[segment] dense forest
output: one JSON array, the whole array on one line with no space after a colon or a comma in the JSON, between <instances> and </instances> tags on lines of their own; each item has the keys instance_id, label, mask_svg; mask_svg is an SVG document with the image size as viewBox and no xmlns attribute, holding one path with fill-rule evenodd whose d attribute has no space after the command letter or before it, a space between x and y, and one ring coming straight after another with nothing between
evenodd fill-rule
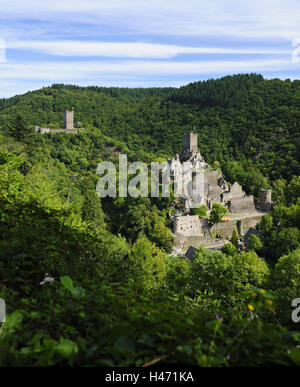
<instances>
[{"instance_id":1,"label":"dense forest","mask_svg":"<svg viewBox=\"0 0 300 387\"><path fill-rule=\"evenodd\" d=\"M0 99L0 297L6 301L7 322L0 324L0 366L146 366L155 364L213 366L300 365L300 324L292 321L292 301L300 296L300 103L300 81L266 80L258 74L246 74L194 83L178 88L131 89L75 86L58 84L8 99ZM260 188L272 188L274 207L257 226L261 235L250 238L245 252L238 251L237 235L220 251L214 252L201 247L191 261L182 256L172 256L173 235L168 215L172 198L99 198L95 189L98 178L96 168L100 161L118 162L119 152L126 153L130 161L158 161L167 159L180 151L183 133L192 130L198 134L200 151L208 163L221 170L229 182L239 181L248 193L258 196ZM74 107L76 121L89 131L75 135L62 133L42 135L34 132L34 125L53 128L63 127L63 111Z\"/></svg>"}]
</instances>

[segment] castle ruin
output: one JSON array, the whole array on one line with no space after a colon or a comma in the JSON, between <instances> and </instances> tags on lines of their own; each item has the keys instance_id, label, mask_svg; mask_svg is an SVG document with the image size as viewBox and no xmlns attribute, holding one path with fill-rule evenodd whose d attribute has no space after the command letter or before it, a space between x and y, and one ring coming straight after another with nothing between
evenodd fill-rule
<instances>
[{"instance_id":1,"label":"castle ruin","mask_svg":"<svg viewBox=\"0 0 300 387\"><path fill-rule=\"evenodd\" d=\"M271 199L272 193L271 189L265 189L267 190L262 190L260 194L260 210L263 211L270 211L272 207L272 201Z\"/></svg>"},{"instance_id":2,"label":"castle ruin","mask_svg":"<svg viewBox=\"0 0 300 387\"><path fill-rule=\"evenodd\" d=\"M178 177L182 176L182 172L185 168L190 171L191 178L189 183L193 190L186 191L180 195L180 199L181 207L178 208L176 214L172 216L175 241L188 245L207 245L211 244L213 240L212 235L216 230L221 237L226 238L230 238L234 228L240 234L244 234L251 228L255 227L265 212L271 210L271 190L262 190L261 195L260 204L258 209L255 207L253 195L246 195L242 187L239 183L235 182L231 184L225 181L220 171L211 167L205 161L198 150L198 138L197 134L191 132L183 135L183 144L181 153L175 155L173 159L168 160L171 177L175 182ZM191 209L201 205L206 205L208 217L214 203L218 203L228 209L228 215L225 221L213 226L209 225L208 218L200 219L198 215L191 215ZM197 185L195 181L199 172L202 173L202 187L200 191L194 190Z\"/></svg>"},{"instance_id":3,"label":"castle ruin","mask_svg":"<svg viewBox=\"0 0 300 387\"><path fill-rule=\"evenodd\" d=\"M69 130L73 130L74 128L74 110L70 111L65 111L64 114L64 129Z\"/></svg>"},{"instance_id":4,"label":"castle ruin","mask_svg":"<svg viewBox=\"0 0 300 387\"><path fill-rule=\"evenodd\" d=\"M80 128L80 126L78 122L75 129L74 126L74 111L72 108L72 111L65 111L64 114L64 128L58 129L46 128L40 127L36 125L35 128L35 132L38 133L42 134L49 133L61 133L76 134L87 131L89 129L85 128Z\"/></svg>"}]
</instances>

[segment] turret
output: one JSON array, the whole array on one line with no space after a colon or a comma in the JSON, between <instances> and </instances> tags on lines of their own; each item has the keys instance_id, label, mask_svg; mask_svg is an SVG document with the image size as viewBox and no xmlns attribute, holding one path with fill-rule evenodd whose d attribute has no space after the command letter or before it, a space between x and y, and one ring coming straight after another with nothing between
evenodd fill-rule
<instances>
[{"instance_id":1,"label":"turret","mask_svg":"<svg viewBox=\"0 0 300 387\"><path fill-rule=\"evenodd\" d=\"M272 190L270 189L264 189L266 190L261 190L260 197L260 210L263 211L267 211L271 210L272 206L272 200L271 198L272 194Z\"/></svg>"},{"instance_id":2,"label":"turret","mask_svg":"<svg viewBox=\"0 0 300 387\"><path fill-rule=\"evenodd\" d=\"M180 155L180 161L183 162L188 160L189 159L198 152L198 134L191 132L189 133L185 133L183 136L183 147L182 151Z\"/></svg>"},{"instance_id":3,"label":"turret","mask_svg":"<svg viewBox=\"0 0 300 387\"><path fill-rule=\"evenodd\" d=\"M72 108L72 111L65 111L64 114L64 128L67 129L71 130L74 129L74 111Z\"/></svg>"},{"instance_id":4,"label":"turret","mask_svg":"<svg viewBox=\"0 0 300 387\"><path fill-rule=\"evenodd\" d=\"M191 132L186 134L184 134L183 137L183 150L190 151L188 152L196 153L198 150L198 134Z\"/></svg>"}]
</instances>

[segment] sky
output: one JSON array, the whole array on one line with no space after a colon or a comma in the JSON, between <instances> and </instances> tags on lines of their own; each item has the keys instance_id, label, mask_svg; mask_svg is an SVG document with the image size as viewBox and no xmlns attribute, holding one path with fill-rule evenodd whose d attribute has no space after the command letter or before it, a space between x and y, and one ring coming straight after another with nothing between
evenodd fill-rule
<instances>
[{"instance_id":1,"label":"sky","mask_svg":"<svg viewBox=\"0 0 300 387\"><path fill-rule=\"evenodd\" d=\"M126 87L144 87L181 86L191 82L240 73L257 72L267 78L300 79L300 0L294 0L153 0L51 0L0 0L0 98L9 97L56 83L74 84L84 86L92 85Z\"/></svg>"}]
</instances>

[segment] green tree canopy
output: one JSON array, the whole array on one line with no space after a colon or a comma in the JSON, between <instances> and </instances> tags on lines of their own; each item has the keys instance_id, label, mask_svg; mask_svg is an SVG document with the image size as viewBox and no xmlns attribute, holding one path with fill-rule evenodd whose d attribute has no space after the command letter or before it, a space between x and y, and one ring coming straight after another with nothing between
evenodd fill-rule
<instances>
[{"instance_id":1,"label":"green tree canopy","mask_svg":"<svg viewBox=\"0 0 300 387\"><path fill-rule=\"evenodd\" d=\"M216 224L220 222L223 216L227 213L227 209L225 207L218 203L214 203L210 214L209 220L211 224Z\"/></svg>"}]
</instances>

